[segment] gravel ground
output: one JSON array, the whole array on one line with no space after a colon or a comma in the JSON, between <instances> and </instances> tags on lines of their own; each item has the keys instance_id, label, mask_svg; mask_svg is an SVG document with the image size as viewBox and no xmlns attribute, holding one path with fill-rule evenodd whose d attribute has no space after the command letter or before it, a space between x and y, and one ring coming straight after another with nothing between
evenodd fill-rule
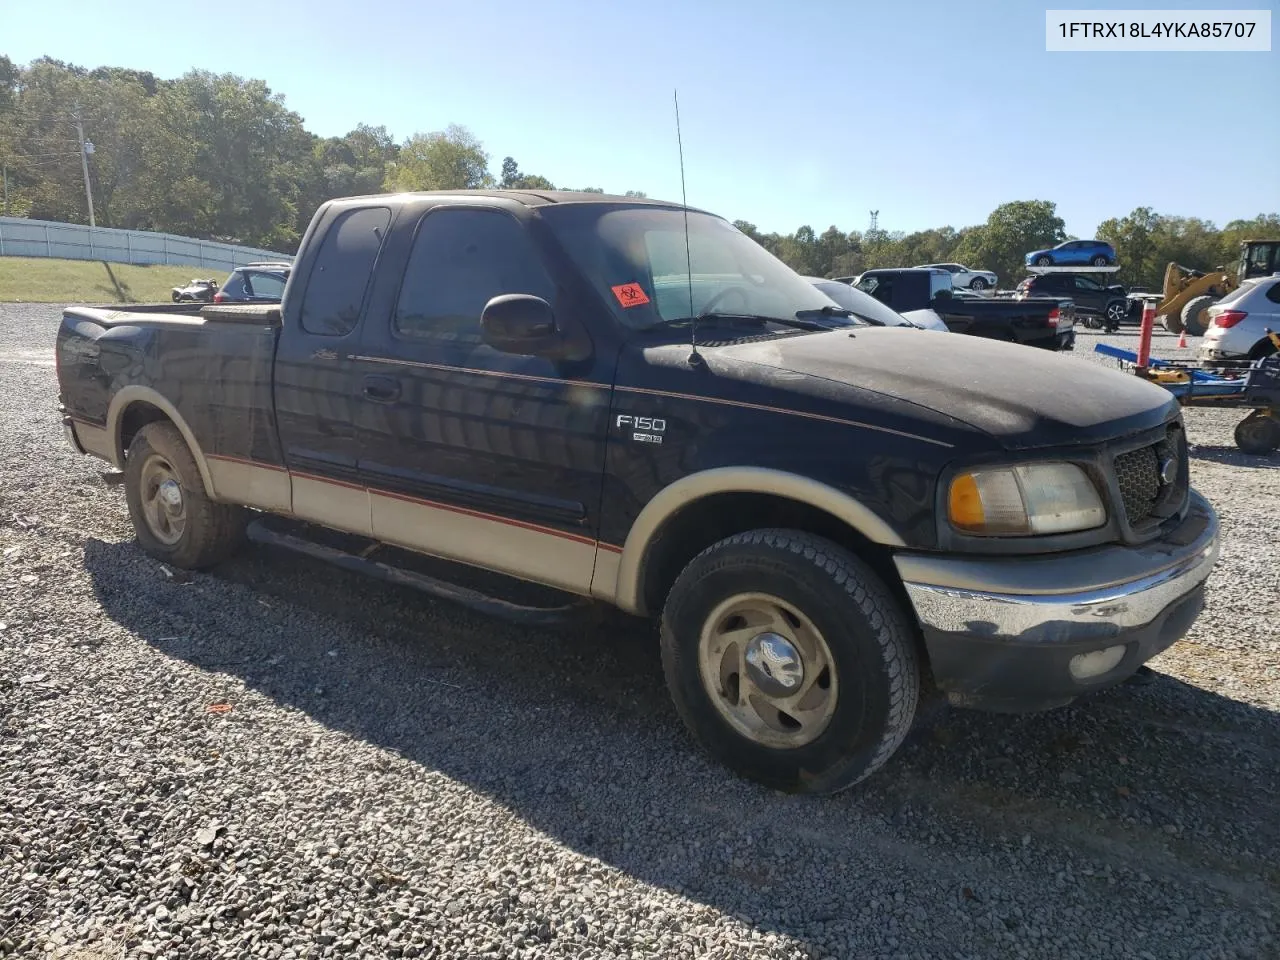
<instances>
[{"instance_id":1,"label":"gravel ground","mask_svg":"<svg viewBox=\"0 0 1280 960\"><path fill-rule=\"evenodd\" d=\"M0 955L67 957L570 957L1277 958L1280 954L1280 457L1248 458L1231 445L1232 412L1188 411L1195 483L1220 509L1226 537L1208 608L1187 639L1154 661L1157 677L1052 713L1014 718L931 708L891 765L862 787L828 800L779 796L729 776L690 746L667 699L652 631L632 623L558 632L515 629L411 592L258 547L206 575L172 578L134 546L121 491L61 439L51 350L57 307L0 306ZM1074 362L1091 362L1094 333L1083 332ZM1129 329L1107 340L1132 346Z\"/></svg>"}]
</instances>

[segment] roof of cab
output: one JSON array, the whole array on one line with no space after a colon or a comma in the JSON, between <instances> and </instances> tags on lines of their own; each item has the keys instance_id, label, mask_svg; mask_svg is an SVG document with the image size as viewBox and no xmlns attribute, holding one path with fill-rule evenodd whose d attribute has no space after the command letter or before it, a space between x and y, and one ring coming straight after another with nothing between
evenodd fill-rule
<instances>
[{"instance_id":1,"label":"roof of cab","mask_svg":"<svg viewBox=\"0 0 1280 960\"><path fill-rule=\"evenodd\" d=\"M678 203L646 198L583 191L543 190L460 189L461 190L415 191L334 198L336 202L366 201L377 200L385 203L431 197L444 199L456 197L501 199L515 202L531 207L537 207L559 204L601 203L639 205L677 209L685 209ZM692 212L705 212L693 207L687 207Z\"/></svg>"}]
</instances>

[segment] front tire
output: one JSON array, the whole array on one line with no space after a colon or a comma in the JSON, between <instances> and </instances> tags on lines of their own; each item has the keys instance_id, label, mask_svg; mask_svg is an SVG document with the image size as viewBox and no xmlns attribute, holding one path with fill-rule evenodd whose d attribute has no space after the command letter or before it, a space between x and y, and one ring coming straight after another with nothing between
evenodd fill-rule
<instances>
[{"instance_id":1,"label":"front tire","mask_svg":"<svg viewBox=\"0 0 1280 960\"><path fill-rule=\"evenodd\" d=\"M1180 316L1173 314L1162 314L1157 318L1162 324L1167 332L1174 334L1180 334L1183 329L1183 324Z\"/></svg>"},{"instance_id":2,"label":"front tire","mask_svg":"<svg viewBox=\"0 0 1280 960\"><path fill-rule=\"evenodd\" d=\"M1127 316L1128 308L1127 301L1117 299L1111 301L1106 305L1104 313L1106 325L1108 330L1113 332L1119 329L1123 320Z\"/></svg>"},{"instance_id":3,"label":"front tire","mask_svg":"<svg viewBox=\"0 0 1280 960\"><path fill-rule=\"evenodd\" d=\"M970 289L974 291L982 291L986 289L987 283L985 279L981 277L976 277L970 283Z\"/></svg>"},{"instance_id":4,"label":"front tire","mask_svg":"<svg viewBox=\"0 0 1280 960\"><path fill-rule=\"evenodd\" d=\"M230 556L243 542L246 519L245 510L238 506L216 502L208 498L194 456L176 427L166 422L153 422L143 427L131 441L125 463L125 491L129 511L139 543L145 552L159 560L180 568L199 569L215 565Z\"/></svg>"},{"instance_id":5,"label":"front tire","mask_svg":"<svg viewBox=\"0 0 1280 960\"><path fill-rule=\"evenodd\" d=\"M765 529L735 535L710 546L687 565L668 594L660 625L664 674L678 713L697 742L716 759L743 776L784 792L828 794L848 788L883 767L910 731L919 696L920 680L917 653L910 624L884 582L860 559L831 541L795 530Z\"/></svg>"},{"instance_id":6,"label":"front tire","mask_svg":"<svg viewBox=\"0 0 1280 960\"><path fill-rule=\"evenodd\" d=\"M1052 259L1048 256L1041 256L1035 260L1035 266L1047 267L1052 265Z\"/></svg>"}]
</instances>

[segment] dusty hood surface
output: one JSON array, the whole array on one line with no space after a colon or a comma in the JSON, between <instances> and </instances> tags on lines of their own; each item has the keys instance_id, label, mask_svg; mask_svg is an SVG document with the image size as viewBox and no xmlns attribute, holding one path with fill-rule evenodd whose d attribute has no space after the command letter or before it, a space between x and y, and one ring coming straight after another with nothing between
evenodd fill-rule
<instances>
[{"instance_id":1,"label":"dusty hood surface","mask_svg":"<svg viewBox=\"0 0 1280 960\"><path fill-rule=\"evenodd\" d=\"M724 347L719 353L724 359L815 377L906 401L952 417L992 436L1008 448L1095 442L1129 434L1158 425L1176 415L1177 403L1168 392L1129 373L1033 347L956 334L943 337L905 328L861 328Z\"/></svg>"}]
</instances>

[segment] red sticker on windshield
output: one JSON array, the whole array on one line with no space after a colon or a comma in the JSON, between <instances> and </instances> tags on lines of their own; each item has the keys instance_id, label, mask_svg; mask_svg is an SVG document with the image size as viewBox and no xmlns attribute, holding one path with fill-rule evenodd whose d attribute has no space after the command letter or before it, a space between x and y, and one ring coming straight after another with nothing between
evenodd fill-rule
<instances>
[{"instance_id":1,"label":"red sticker on windshield","mask_svg":"<svg viewBox=\"0 0 1280 960\"><path fill-rule=\"evenodd\" d=\"M650 300L640 285L634 282L611 287L612 291L622 307L627 308L648 304Z\"/></svg>"}]
</instances>

